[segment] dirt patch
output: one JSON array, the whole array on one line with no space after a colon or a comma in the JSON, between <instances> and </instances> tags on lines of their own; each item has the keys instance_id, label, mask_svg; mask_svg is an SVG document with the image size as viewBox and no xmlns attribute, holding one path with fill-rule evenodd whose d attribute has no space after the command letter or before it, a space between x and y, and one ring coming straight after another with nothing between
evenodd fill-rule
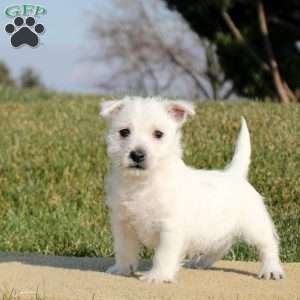
<instances>
[{"instance_id":1,"label":"dirt patch","mask_svg":"<svg viewBox=\"0 0 300 300\"><path fill-rule=\"evenodd\" d=\"M15 295L22 299L34 297L37 292L44 299L78 299L82 300L101 299L109 300L114 299L203 299L211 300L220 299L228 300L259 299L289 299L300 300L300 263L291 263L284 266L287 275L286 279L278 281L257 280L256 274L259 269L259 264L250 262L238 262L220 261L211 270L200 270L182 269L177 276L177 282L173 284L150 284L140 281L135 277L125 277L109 275L103 272L106 267L113 263L113 259L103 258L82 258L64 257L2 254L0 256L0 283L1 293L6 293L13 290ZM143 262L142 267L146 270L149 266L149 262Z\"/></svg>"}]
</instances>

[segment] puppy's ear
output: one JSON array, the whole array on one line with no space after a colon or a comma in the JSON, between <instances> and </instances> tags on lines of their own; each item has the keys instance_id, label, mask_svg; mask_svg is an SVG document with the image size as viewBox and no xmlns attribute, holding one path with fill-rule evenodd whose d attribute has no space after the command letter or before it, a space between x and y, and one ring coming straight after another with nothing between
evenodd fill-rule
<instances>
[{"instance_id":1,"label":"puppy's ear","mask_svg":"<svg viewBox=\"0 0 300 300\"><path fill-rule=\"evenodd\" d=\"M191 116L195 114L193 103L185 101L180 101L168 101L166 105L166 107L167 111L172 118L180 125L182 125L185 121L188 115L192 115Z\"/></svg>"},{"instance_id":2,"label":"puppy's ear","mask_svg":"<svg viewBox=\"0 0 300 300\"><path fill-rule=\"evenodd\" d=\"M112 115L121 109L123 105L123 100L107 100L100 103L100 116L101 116L107 119L112 117Z\"/></svg>"}]
</instances>

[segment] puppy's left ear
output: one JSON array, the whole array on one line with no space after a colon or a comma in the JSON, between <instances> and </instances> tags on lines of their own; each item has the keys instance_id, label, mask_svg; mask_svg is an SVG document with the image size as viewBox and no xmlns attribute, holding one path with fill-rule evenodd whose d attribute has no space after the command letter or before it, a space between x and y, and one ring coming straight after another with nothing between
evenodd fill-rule
<instances>
[{"instance_id":1,"label":"puppy's left ear","mask_svg":"<svg viewBox=\"0 0 300 300\"><path fill-rule=\"evenodd\" d=\"M179 101L168 101L166 105L166 107L167 111L174 120L181 126L186 120L186 119L189 115L191 116L195 114L194 106L192 102L190 102L178 100Z\"/></svg>"},{"instance_id":2,"label":"puppy's left ear","mask_svg":"<svg viewBox=\"0 0 300 300\"><path fill-rule=\"evenodd\" d=\"M100 115L105 118L107 119L112 117L113 114L120 110L123 105L123 100L107 100L100 103Z\"/></svg>"}]
</instances>

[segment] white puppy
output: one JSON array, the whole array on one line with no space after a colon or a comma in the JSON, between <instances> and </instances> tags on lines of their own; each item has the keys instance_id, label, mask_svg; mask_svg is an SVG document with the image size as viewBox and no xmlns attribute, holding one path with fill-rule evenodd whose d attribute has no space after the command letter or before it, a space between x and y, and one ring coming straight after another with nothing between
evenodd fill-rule
<instances>
[{"instance_id":1,"label":"white puppy","mask_svg":"<svg viewBox=\"0 0 300 300\"><path fill-rule=\"evenodd\" d=\"M284 277L279 257L278 238L272 221L259 194L247 181L247 173L250 161L250 140L246 122L242 118L242 125L233 159L225 170L219 171L196 170L184 164L180 142L180 128L187 116L195 114L191 103L180 101L170 101L154 98L126 98L122 100L102 102L101 115L111 122L107 137L108 154L112 162L112 169L107 181L107 203L111 212L111 221L116 261L106 272L128 275L137 270L140 245L155 249L152 269L144 274L140 279L152 282L172 282L185 257L192 258L190 265L194 267L207 268L224 256L238 237L258 248L262 263L258 277L279 279Z\"/></svg>"}]
</instances>

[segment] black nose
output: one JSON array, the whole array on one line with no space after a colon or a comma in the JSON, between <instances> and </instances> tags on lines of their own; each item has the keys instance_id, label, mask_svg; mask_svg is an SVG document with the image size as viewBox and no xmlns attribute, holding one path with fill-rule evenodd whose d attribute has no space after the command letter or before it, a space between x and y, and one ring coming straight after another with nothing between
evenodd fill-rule
<instances>
[{"instance_id":1,"label":"black nose","mask_svg":"<svg viewBox=\"0 0 300 300\"><path fill-rule=\"evenodd\" d=\"M146 156L144 151L140 149L136 149L135 151L131 151L129 155L129 156L134 162L139 163L143 162L145 158L145 156Z\"/></svg>"}]
</instances>

